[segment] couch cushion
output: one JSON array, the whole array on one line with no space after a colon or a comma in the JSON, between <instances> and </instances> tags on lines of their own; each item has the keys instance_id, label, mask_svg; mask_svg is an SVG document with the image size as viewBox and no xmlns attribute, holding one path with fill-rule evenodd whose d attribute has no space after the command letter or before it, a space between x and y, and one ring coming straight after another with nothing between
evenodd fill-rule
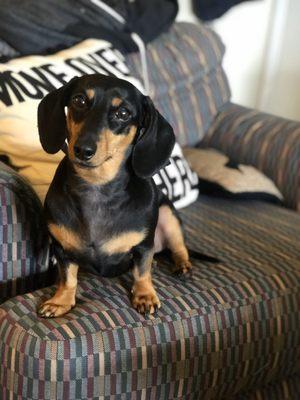
<instances>
[{"instance_id":1,"label":"couch cushion","mask_svg":"<svg viewBox=\"0 0 300 400\"><path fill-rule=\"evenodd\" d=\"M13 170L0 162L0 303L13 296L44 286L48 277L48 244L42 229L42 207L36 195L26 182Z\"/></svg>"},{"instance_id":2,"label":"couch cushion","mask_svg":"<svg viewBox=\"0 0 300 400\"><path fill-rule=\"evenodd\" d=\"M76 307L63 318L45 320L37 317L36 310L38 304L53 293L54 287L14 298L3 304L0 310L0 353L2 357L0 373L0 386L3 399L9 398L9 392L19 399L92 399L100 397L104 399L213 399L231 396L241 391L246 391L290 375L300 369L299 361L300 357L300 216L286 209L258 202L238 202L202 197L200 201L182 211L189 247L217 256L223 261L219 265L194 261L194 275L183 282L169 273L169 261L160 261L154 271L154 284L163 304L155 319L146 319L132 308L129 301L130 279L129 274L114 280L87 275L81 275Z\"/></svg>"},{"instance_id":3,"label":"couch cushion","mask_svg":"<svg viewBox=\"0 0 300 400\"><path fill-rule=\"evenodd\" d=\"M147 57L150 86L150 94L156 105L173 127L177 138L181 145L194 145L202 139L220 109L230 99L230 92L227 79L221 64L224 53L224 47L218 36L211 30L202 24L176 23L167 33L163 34L147 46ZM137 53L126 55L127 62L132 74L142 79L140 55Z\"/></svg>"},{"instance_id":4,"label":"couch cushion","mask_svg":"<svg viewBox=\"0 0 300 400\"><path fill-rule=\"evenodd\" d=\"M235 398L234 400L296 400L299 398L300 388L300 373L289 376L289 378L274 382L264 386L261 388L242 395Z\"/></svg>"}]
</instances>

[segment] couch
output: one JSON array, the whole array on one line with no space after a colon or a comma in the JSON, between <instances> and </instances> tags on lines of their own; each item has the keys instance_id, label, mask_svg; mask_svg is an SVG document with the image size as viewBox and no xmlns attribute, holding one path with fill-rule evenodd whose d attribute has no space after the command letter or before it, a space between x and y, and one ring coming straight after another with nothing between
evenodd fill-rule
<instances>
[{"instance_id":1,"label":"couch","mask_svg":"<svg viewBox=\"0 0 300 400\"><path fill-rule=\"evenodd\" d=\"M240 201L201 195L196 202L181 211L189 247L221 258L219 265L193 260L195 273L184 281L172 276L168 259L159 258L152 277L163 306L156 317L147 319L132 308L129 298L131 278L129 274L112 280L87 274L80 274L77 296L77 306L64 317L53 319L40 319L36 312L38 304L54 292L55 267L51 264L51 250L46 239L37 247L34 239L42 226L41 205L28 185L17 173L1 164L0 171L0 349L0 400L104 399L202 399L298 399L300 395L300 237L299 193L300 124L230 103L230 91L222 65L224 47L215 33L205 26L178 23L148 46L147 54L152 96L158 108L173 125L178 141L185 146L213 147L224 152L237 162L254 165L274 181L284 195L285 206L278 206L263 202L246 200ZM139 54L128 54L126 58L133 74L141 78Z\"/></svg>"}]
</instances>

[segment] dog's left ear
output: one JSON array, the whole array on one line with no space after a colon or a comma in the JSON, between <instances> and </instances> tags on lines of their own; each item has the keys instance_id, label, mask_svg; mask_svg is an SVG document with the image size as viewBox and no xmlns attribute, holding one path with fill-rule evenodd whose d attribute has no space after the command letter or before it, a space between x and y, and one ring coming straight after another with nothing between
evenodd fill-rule
<instances>
[{"instance_id":1,"label":"dog's left ear","mask_svg":"<svg viewBox=\"0 0 300 400\"><path fill-rule=\"evenodd\" d=\"M137 176L143 178L147 178L151 177L163 167L165 166L169 159L175 143L175 136L172 127L156 109L150 98L145 96L144 99L144 120L140 129L139 135L133 149L132 160L133 169Z\"/></svg>"},{"instance_id":2,"label":"dog's left ear","mask_svg":"<svg viewBox=\"0 0 300 400\"><path fill-rule=\"evenodd\" d=\"M74 84L78 78L76 77L65 85L58 89L51 92L45 96L39 104L38 109L38 128L41 145L46 152L52 154L56 153L62 148L67 136L66 127L66 117L64 111L64 107L66 106L69 99L69 95Z\"/></svg>"}]
</instances>

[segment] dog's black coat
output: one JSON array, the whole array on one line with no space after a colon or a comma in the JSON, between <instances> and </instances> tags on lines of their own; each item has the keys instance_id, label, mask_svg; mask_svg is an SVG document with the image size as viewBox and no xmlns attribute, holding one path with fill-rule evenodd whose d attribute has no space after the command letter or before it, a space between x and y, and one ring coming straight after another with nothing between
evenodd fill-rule
<instances>
[{"instance_id":1,"label":"dog's black coat","mask_svg":"<svg viewBox=\"0 0 300 400\"><path fill-rule=\"evenodd\" d=\"M59 243L55 241L55 249L57 258L64 263L73 262L90 271L98 273L102 276L111 277L119 275L129 270L132 266L133 258L141 256L144 250L152 246L158 214L158 207L163 203L170 203L168 199L158 190L151 179L145 180L129 173L130 167L120 171L120 176L113 181L103 186L95 187L85 184L74 172L71 162L65 157L59 167L46 197L45 210L47 221L61 224L77 232L85 243L84 249L77 252L63 250ZM123 253L108 255L99 250L101 241L118 233L130 230L140 231L146 228L148 232L142 243L133 249L133 253Z\"/></svg>"},{"instance_id":2,"label":"dog's black coat","mask_svg":"<svg viewBox=\"0 0 300 400\"><path fill-rule=\"evenodd\" d=\"M73 162L66 156L59 165L45 200L45 211L47 222L62 225L77 233L82 239L83 247L75 251L64 250L54 238L55 255L61 264L75 263L102 276L111 277L121 274L131 268L134 260L139 263L145 251L153 246L154 235L158 217L158 210L161 203L166 203L174 210L172 204L155 186L151 176L168 162L175 140L172 128L154 107L151 101L143 95L129 83L115 78L98 75L90 75L72 81L66 86L50 94L39 106L39 130L42 145L47 152L54 153L61 149L68 135L63 107L70 106L70 100L74 94L83 92L91 87L95 93L93 102L85 112L81 113L76 110L73 114L74 120L78 122L85 120L84 131L77 140L84 140L94 143L97 139L96 135L105 125L116 134L126 131L128 125L137 125L137 131L133 143L128 146L122 165L114 179L104 185L92 185L86 182L76 173ZM120 253L109 255L101 251L100 245L107 238L131 230L138 231L147 230L144 240L129 253ZM130 120L125 124L110 116L110 104L113 97L124 99L131 114Z\"/></svg>"}]
</instances>

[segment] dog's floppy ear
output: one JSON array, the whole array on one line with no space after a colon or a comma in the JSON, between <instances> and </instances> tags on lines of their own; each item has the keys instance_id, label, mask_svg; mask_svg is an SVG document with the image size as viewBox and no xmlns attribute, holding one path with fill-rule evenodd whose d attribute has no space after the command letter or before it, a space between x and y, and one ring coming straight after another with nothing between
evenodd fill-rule
<instances>
[{"instance_id":1,"label":"dog's floppy ear","mask_svg":"<svg viewBox=\"0 0 300 400\"><path fill-rule=\"evenodd\" d=\"M78 78L76 77L60 88L51 92L45 96L39 104L38 109L38 128L41 145L46 152L52 154L57 153L62 148L66 138L66 119L64 111L64 108L67 104L70 92L73 85Z\"/></svg>"},{"instance_id":2,"label":"dog's floppy ear","mask_svg":"<svg viewBox=\"0 0 300 400\"><path fill-rule=\"evenodd\" d=\"M150 98L145 96L144 99L144 120L137 139L133 149L132 158L132 163L133 169L137 176L144 178L148 178L154 175L160 169L165 166L169 159L175 143L175 137L172 127L156 109Z\"/></svg>"}]
</instances>

